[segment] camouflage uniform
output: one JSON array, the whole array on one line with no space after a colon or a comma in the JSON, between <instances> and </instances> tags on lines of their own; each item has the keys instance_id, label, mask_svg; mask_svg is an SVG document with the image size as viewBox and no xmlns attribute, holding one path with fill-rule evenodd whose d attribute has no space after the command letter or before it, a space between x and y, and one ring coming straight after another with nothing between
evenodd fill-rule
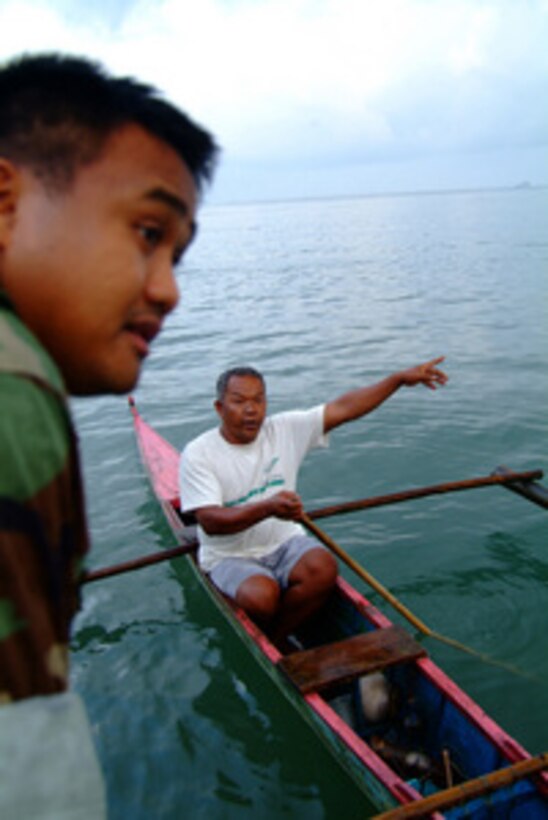
<instances>
[{"instance_id":1,"label":"camouflage uniform","mask_svg":"<svg viewBox=\"0 0 548 820\"><path fill-rule=\"evenodd\" d=\"M67 405L62 377L46 351L18 318L6 296L0 293L0 703L66 690L68 675L68 646L71 620L79 604L79 582L84 554L89 550L76 440Z\"/></svg>"}]
</instances>

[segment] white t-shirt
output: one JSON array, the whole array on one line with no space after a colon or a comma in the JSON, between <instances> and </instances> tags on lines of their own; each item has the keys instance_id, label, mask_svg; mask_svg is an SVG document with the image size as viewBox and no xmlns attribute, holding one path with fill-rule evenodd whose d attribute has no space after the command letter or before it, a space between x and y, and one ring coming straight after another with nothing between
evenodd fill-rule
<instances>
[{"instance_id":1,"label":"white t-shirt","mask_svg":"<svg viewBox=\"0 0 548 820\"><path fill-rule=\"evenodd\" d=\"M209 430L189 443L182 453L180 472L180 494L183 511L189 511L208 506L235 506L262 500L283 490L295 491L298 471L305 456L314 447L327 446L328 438L323 432L324 420L324 404L308 410L281 413L266 418L256 439L251 444L232 444L226 441L218 428ZM303 527L295 522L270 517L241 532L229 535L211 536L198 527L200 546L200 565L208 572L220 561L227 557L261 557L272 551L294 535L304 533Z\"/></svg>"}]
</instances>

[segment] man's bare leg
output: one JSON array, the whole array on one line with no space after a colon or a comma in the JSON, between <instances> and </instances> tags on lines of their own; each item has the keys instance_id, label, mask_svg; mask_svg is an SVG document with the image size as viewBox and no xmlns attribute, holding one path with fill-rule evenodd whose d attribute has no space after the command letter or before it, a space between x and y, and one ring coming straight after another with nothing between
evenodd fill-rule
<instances>
[{"instance_id":1,"label":"man's bare leg","mask_svg":"<svg viewBox=\"0 0 548 820\"><path fill-rule=\"evenodd\" d=\"M337 563L332 555L322 548L315 548L306 552L293 569L289 577L289 586L281 597L280 607L273 621L270 633L274 643L282 646L287 636L318 610L327 600L335 585L338 573Z\"/></svg>"},{"instance_id":2,"label":"man's bare leg","mask_svg":"<svg viewBox=\"0 0 548 820\"><path fill-rule=\"evenodd\" d=\"M280 587L274 579L262 574L257 574L249 577L241 583L237 590L235 600L238 605L261 627L266 628L275 617L280 605Z\"/></svg>"},{"instance_id":3,"label":"man's bare leg","mask_svg":"<svg viewBox=\"0 0 548 820\"><path fill-rule=\"evenodd\" d=\"M235 601L256 623L267 631L274 643L283 647L287 636L312 615L325 603L335 585L338 573L337 563L333 556L322 548L315 548L307 551L294 567L290 574L288 587L282 595L277 582L265 575L259 574L251 576L240 585L236 594Z\"/></svg>"}]
</instances>

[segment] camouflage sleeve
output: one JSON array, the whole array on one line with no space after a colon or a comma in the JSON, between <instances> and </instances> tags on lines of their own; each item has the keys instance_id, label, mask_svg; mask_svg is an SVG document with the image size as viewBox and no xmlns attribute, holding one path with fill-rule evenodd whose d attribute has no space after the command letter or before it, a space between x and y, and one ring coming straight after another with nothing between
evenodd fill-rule
<instances>
[{"instance_id":1,"label":"camouflage sleeve","mask_svg":"<svg viewBox=\"0 0 548 820\"><path fill-rule=\"evenodd\" d=\"M70 622L78 603L78 575L84 554L87 550L87 539L78 461L73 432L64 403L56 393L28 378L12 374L0 373L0 520L0 702L60 691L66 688L68 673L67 660Z\"/></svg>"}]
</instances>

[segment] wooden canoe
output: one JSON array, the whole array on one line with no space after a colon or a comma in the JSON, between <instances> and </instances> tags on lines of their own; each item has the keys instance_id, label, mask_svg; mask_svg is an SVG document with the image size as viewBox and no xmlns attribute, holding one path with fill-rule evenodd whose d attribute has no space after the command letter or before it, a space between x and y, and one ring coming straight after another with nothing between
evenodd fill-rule
<instances>
[{"instance_id":1,"label":"wooden canoe","mask_svg":"<svg viewBox=\"0 0 548 820\"><path fill-rule=\"evenodd\" d=\"M184 556L203 587L248 646L252 654L289 695L371 801L386 818L417 817L529 820L548 817L548 754L532 757L428 658L424 648L404 630L394 624L346 581L340 577L335 594L317 619L296 635L298 650L284 656L246 614L221 595L200 570L192 550ZM179 452L144 420L130 398L135 433L142 460L157 499L179 544L194 544L195 528L182 520L178 494ZM368 721L362 692L374 675L389 703L383 714Z\"/></svg>"}]
</instances>

